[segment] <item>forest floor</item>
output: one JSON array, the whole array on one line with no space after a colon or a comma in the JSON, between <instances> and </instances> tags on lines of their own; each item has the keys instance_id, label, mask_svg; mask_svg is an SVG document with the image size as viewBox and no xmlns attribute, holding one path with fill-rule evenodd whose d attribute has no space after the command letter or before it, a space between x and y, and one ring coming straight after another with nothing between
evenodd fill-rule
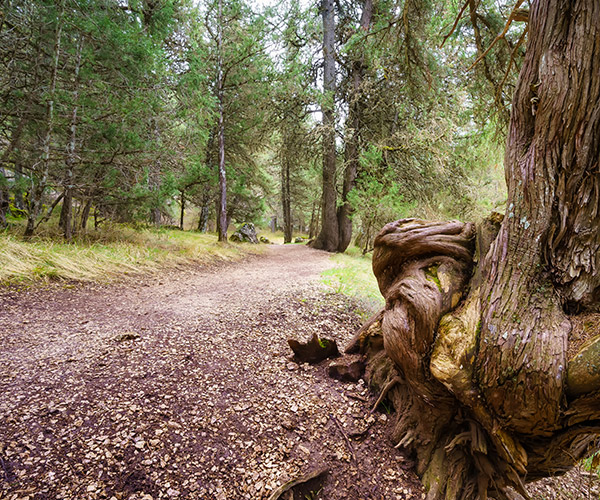
<instances>
[{"instance_id":1,"label":"forest floor","mask_svg":"<svg viewBox=\"0 0 600 500\"><path fill-rule=\"evenodd\" d=\"M272 246L267 253L241 262L201 268L189 266L109 285L55 283L47 287L5 288L0 293L0 499L200 499L212 500L267 499L281 484L317 470L328 469L322 482L315 480L295 492L295 499L424 499L424 493L409 459L386 438L392 417L384 412L369 413L374 397L362 383L343 383L327 377L327 362L314 366L293 363L287 338L309 339L314 332L345 345L361 322L357 302L330 291L319 279L321 273L333 265L328 254L297 245ZM565 477L533 484L534 499L599 499L597 477L578 468Z\"/></svg>"}]
</instances>

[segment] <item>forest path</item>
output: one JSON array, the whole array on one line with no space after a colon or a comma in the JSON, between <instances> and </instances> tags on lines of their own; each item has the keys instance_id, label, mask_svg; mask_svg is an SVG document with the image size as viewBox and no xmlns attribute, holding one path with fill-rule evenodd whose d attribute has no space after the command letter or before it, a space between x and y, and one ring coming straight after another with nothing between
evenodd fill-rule
<instances>
[{"instance_id":1,"label":"forest path","mask_svg":"<svg viewBox=\"0 0 600 500\"><path fill-rule=\"evenodd\" d=\"M370 415L367 390L363 385L337 382L326 377L326 362L316 367L291 363L287 337L309 338L315 331L344 345L360 323L353 301L330 293L319 280L320 273L333 265L328 254L297 245L273 246L263 255L210 268L169 270L160 275L109 285L54 285L47 288L0 292L0 412L4 425L0 425L0 498L63 499L129 498L264 499L281 483L317 468L327 467L331 473L317 498L338 499L367 498L421 498L421 488L406 459L385 439L386 415ZM349 434L370 428L361 441L345 442Z\"/></svg>"},{"instance_id":2,"label":"forest path","mask_svg":"<svg viewBox=\"0 0 600 500\"><path fill-rule=\"evenodd\" d=\"M387 438L390 421L385 413L369 413L373 397L362 384L341 383L327 377L327 362L314 366L292 363L287 337L306 339L314 332L345 345L361 322L353 300L329 292L319 278L321 272L333 265L328 254L297 245L271 246L265 255L209 268L182 268L117 284L55 285L44 288L0 291L0 499L20 500L61 499L132 499L265 500L279 484L319 468L330 470L323 486L313 484L295 498L338 500L371 499L418 499L424 494L410 462ZM534 486L534 499L597 498L598 482L580 470L562 478Z\"/></svg>"}]
</instances>

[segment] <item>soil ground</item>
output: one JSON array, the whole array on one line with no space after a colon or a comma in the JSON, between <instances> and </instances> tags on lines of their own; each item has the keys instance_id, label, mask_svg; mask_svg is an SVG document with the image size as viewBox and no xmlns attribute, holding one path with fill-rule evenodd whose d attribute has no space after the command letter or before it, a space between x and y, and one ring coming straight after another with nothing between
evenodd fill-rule
<instances>
[{"instance_id":1,"label":"soil ground","mask_svg":"<svg viewBox=\"0 0 600 500\"><path fill-rule=\"evenodd\" d=\"M362 321L355 301L329 292L319 280L320 273L332 265L328 254L299 246L272 246L266 254L242 262L209 268L180 268L160 275L109 285L55 284L46 288L0 290L0 499L131 499L266 499L283 483L324 468L328 473L282 498L311 499L419 499L425 497L410 460L386 438L392 416L385 412L369 412L375 398L362 383L343 383L327 377L327 362L314 366L293 363L287 338L308 339L315 332L344 346ZM565 479L534 484L535 499L598 498L596 478L579 469Z\"/></svg>"}]
</instances>

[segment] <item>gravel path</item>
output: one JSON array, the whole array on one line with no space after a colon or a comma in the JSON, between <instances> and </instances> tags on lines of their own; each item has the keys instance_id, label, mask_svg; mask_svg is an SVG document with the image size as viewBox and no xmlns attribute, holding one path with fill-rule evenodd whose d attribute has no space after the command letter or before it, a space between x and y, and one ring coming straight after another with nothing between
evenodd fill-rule
<instances>
[{"instance_id":1,"label":"gravel path","mask_svg":"<svg viewBox=\"0 0 600 500\"><path fill-rule=\"evenodd\" d=\"M293 364L286 338L308 339L315 332L345 345L361 321L351 300L328 292L318 276L332 264L328 254L300 246L272 246L266 255L208 269L178 269L162 275L114 285L54 285L49 288L0 292L0 499L20 500L57 499L205 499L209 500L268 499L272 492L287 481L325 467L329 472L322 483L314 481L295 493L295 499L422 499L422 487L412 470L413 462L392 447L386 436L390 420L385 413L369 413L372 397L363 385L338 382L326 376L327 363L315 366ZM559 496L556 484L551 482L540 490L539 498L589 498L590 485L580 484L577 496Z\"/></svg>"}]
</instances>

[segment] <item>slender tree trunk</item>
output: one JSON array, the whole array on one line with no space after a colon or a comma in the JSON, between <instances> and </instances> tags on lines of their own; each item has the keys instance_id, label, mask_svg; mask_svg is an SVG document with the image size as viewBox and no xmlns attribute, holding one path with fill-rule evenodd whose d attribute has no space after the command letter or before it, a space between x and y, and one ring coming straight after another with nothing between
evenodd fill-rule
<instances>
[{"instance_id":1,"label":"slender tree trunk","mask_svg":"<svg viewBox=\"0 0 600 500\"><path fill-rule=\"evenodd\" d=\"M291 243L293 230L291 215L291 200L290 177L290 161L288 155L285 155L282 166L282 202L284 225L284 243Z\"/></svg>"},{"instance_id":2,"label":"slender tree trunk","mask_svg":"<svg viewBox=\"0 0 600 500\"><path fill-rule=\"evenodd\" d=\"M310 237L311 239L315 237L319 232L320 227L321 211L321 203L314 201L313 204L313 208L311 220Z\"/></svg>"},{"instance_id":3,"label":"slender tree trunk","mask_svg":"<svg viewBox=\"0 0 600 500\"><path fill-rule=\"evenodd\" d=\"M185 203L185 190L181 190L180 203L180 221L179 226L182 231L184 230L184 223Z\"/></svg>"},{"instance_id":4,"label":"slender tree trunk","mask_svg":"<svg viewBox=\"0 0 600 500\"><path fill-rule=\"evenodd\" d=\"M6 216L9 210L10 205L9 202L9 193L6 179L6 175L4 169L0 166L0 228L5 228L7 225Z\"/></svg>"},{"instance_id":5,"label":"slender tree trunk","mask_svg":"<svg viewBox=\"0 0 600 500\"><path fill-rule=\"evenodd\" d=\"M64 0L62 0L60 4L53 49L53 59L52 68L49 85L49 96L46 105L46 119L44 135L42 141L40 162L42 166L39 178L33 181L33 186L29 193L27 221L24 237L28 238L32 236L35 229L35 222L40 213L42 206L42 198L47 186L50 167L50 145L54 126L55 102L55 97L61 48L64 8Z\"/></svg>"},{"instance_id":6,"label":"slender tree trunk","mask_svg":"<svg viewBox=\"0 0 600 500\"><path fill-rule=\"evenodd\" d=\"M71 192L65 189L62 194L63 201L61 207L59 219L59 228L61 228L63 232L63 236L64 236L66 240L66 232L65 228L67 221L71 222L72 208L72 199ZM66 178L64 184L67 185Z\"/></svg>"},{"instance_id":7,"label":"slender tree trunk","mask_svg":"<svg viewBox=\"0 0 600 500\"><path fill-rule=\"evenodd\" d=\"M148 183L151 194L150 221L155 227L160 227L162 223L161 204L161 180L162 162L160 157L158 157L152 162L148 176ZM154 120L153 129L154 127L153 133L156 141L160 140L160 131L157 123Z\"/></svg>"},{"instance_id":8,"label":"slender tree trunk","mask_svg":"<svg viewBox=\"0 0 600 500\"><path fill-rule=\"evenodd\" d=\"M219 149L219 190L218 223L219 232L218 241L227 241L227 231L228 227L227 220L227 184L225 164L225 136L223 110L223 96L221 95L219 99L219 135L218 139Z\"/></svg>"},{"instance_id":9,"label":"slender tree trunk","mask_svg":"<svg viewBox=\"0 0 600 500\"><path fill-rule=\"evenodd\" d=\"M95 207L93 215L94 223L94 230L97 231L99 227L100 223L100 219L99 215L98 207ZM83 228L84 230L86 229L84 228Z\"/></svg>"},{"instance_id":10,"label":"slender tree trunk","mask_svg":"<svg viewBox=\"0 0 600 500\"><path fill-rule=\"evenodd\" d=\"M376 239L373 268L387 303L384 311L360 332L355 342L369 358L367 373L371 383L382 388L398 412L393 438L401 446L413 451L430 500L486 498L489 490L496 499L528 498L522 482L563 473L596 450L600 431L600 377L595 367L600 336L585 328L586 321L597 321L600 304L600 176L598 165L600 150L600 9L596 0L539 0L531 2L528 48L514 98L505 163L509 197L506 216L492 218L478 228L475 260L479 264L472 279L470 270L475 232L471 225L403 220L386 226ZM460 300L468 283L469 296Z\"/></svg>"},{"instance_id":11,"label":"slender tree trunk","mask_svg":"<svg viewBox=\"0 0 600 500\"><path fill-rule=\"evenodd\" d=\"M67 146L67 155L65 163L66 169L64 185L64 194L63 203L60 216L60 225L63 230L64 240L71 241L73 234L72 207L74 184L74 177L75 155L77 135L78 104L79 90L79 77L81 62L82 40L78 40L74 74L74 79L73 100L74 104L71 115L70 126L70 135L69 142Z\"/></svg>"},{"instance_id":12,"label":"slender tree trunk","mask_svg":"<svg viewBox=\"0 0 600 500\"><path fill-rule=\"evenodd\" d=\"M311 216L309 224L309 239L312 239L314 235L313 229L314 227L315 208L315 204L314 201L312 207L311 212Z\"/></svg>"},{"instance_id":13,"label":"slender tree trunk","mask_svg":"<svg viewBox=\"0 0 600 500\"><path fill-rule=\"evenodd\" d=\"M219 195L218 218L218 241L227 241L227 231L228 227L227 218L227 188L225 162L225 137L224 114L224 97L223 44L222 40L223 22L223 0L219 0L218 7L218 32L217 36L218 68L217 94L218 100L218 136L219 164Z\"/></svg>"},{"instance_id":14,"label":"slender tree trunk","mask_svg":"<svg viewBox=\"0 0 600 500\"><path fill-rule=\"evenodd\" d=\"M321 10L323 25L323 41L324 75L323 87L325 94L322 108L323 118L323 159L322 180L323 184L322 207L322 219L321 230L318 236L312 243L312 247L332 252L338 251L339 233L337 214L336 168L335 119L334 113L335 91L335 76L336 72L335 63L335 13L333 0L321 0Z\"/></svg>"},{"instance_id":15,"label":"slender tree trunk","mask_svg":"<svg viewBox=\"0 0 600 500\"><path fill-rule=\"evenodd\" d=\"M361 131L363 123L363 100L361 94L362 90L364 67L364 55L352 62L351 76L352 80L352 90L350 94L349 111L348 121L349 125L348 137L346 143L344 179L340 206L338 210L338 217L339 239L337 251L344 252L350 244L352 237L352 222L350 218L352 211L348 198L349 193L354 189L358 170L361 147ZM364 0L363 9L360 22L360 29L365 32L369 30L373 14L373 0Z\"/></svg>"},{"instance_id":16,"label":"slender tree trunk","mask_svg":"<svg viewBox=\"0 0 600 500\"><path fill-rule=\"evenodd\" d=\"M34 224L33 231L38 227L43 224L47 222L51 217L55 209L58 205L63 199L65 193L61 193L53 202L47 210L45 215L38 220L36 224Z\"/></svg>"},{"instance_id":17,"label":"slender tree trunk","mask_svg":"<svg viewBox=\"0 0 600 500\"><path fill-rule=\"evenodd\" d=\"M93 198L89 197L85 202L81 211L80 224L80 228L83 233L86 233L87 225L92 206L93 202ZM97 213L95 210L94 215L94 223L95 229L98 229L98 223L96 215Z\"/></svg>"}]
</instances>

